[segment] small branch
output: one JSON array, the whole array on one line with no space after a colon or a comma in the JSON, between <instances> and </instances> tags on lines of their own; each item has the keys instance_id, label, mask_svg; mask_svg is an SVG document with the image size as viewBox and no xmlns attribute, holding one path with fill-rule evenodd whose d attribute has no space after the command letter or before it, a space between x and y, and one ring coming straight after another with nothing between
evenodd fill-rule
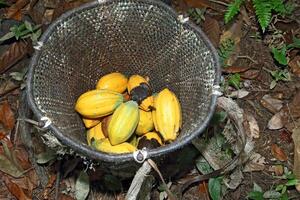
<instances>
[{"instance_id":1,"label":"small branch","mask_svg":"<svg viewBox=\"0 0 300 200\"><path fill-rule=\"evenodd\" d=\"M127 200L136 200L140 190L143 182L144 182L146 176L150 173L151 169L151 167L149 163L148 162L144 162L143 164L136 173L128 191L125 198Z\"/></svg>"},{"instance_id":2,"label":"small branch","mask_svg":"<svg viewBox=\"0 0 300 200\"><path fill-rule=\"evenodd\" d=\"M249 56L243 55L245 56L237 56L237 58L246 59L250 60L251 61L256 64L258 64L258 62L254 60L254 59Z\"/></svg>"}]
</instances>

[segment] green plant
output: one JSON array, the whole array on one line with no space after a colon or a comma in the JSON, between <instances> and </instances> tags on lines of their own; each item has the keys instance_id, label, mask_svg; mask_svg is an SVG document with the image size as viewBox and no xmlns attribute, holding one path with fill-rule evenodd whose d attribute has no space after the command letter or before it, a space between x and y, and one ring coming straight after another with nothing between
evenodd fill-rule
<instances>
[{"instance_id":1,"label":"green plant","mask_svg":"<svg viewBox=\"0 0 300 200\"><path fill-rule=\"evenodd\" d=\"M286 65L288 64L287 49L285 44L281 49L278 49L274 47L272 48L272 52L275 59L279 64Z\"/></svg>"},{"instance_id":2,"label":"green plant","mask_svg":"<svg viewBox=\"0 0 300 200\"><path fill-rule=\"evenodd\" d=\"M300 183L299 182L298 180L297 180L292 172L287 170L287 168L285 168L285 172L284 175L280 176L275 176L275 178L286 180L286 182L282 184L277 185L274 190L274 187L272 187L269 191L263 192L262 188L258 185L255 182L254 185L253 190L247 195L248 199L257 200L270 199L287 200L289 199L287 193L288 187L294 186Z\"/></svg>"},{"instance_id":3,"label":"green plant","mask_svg":"<svg viewBox=\"0 0 300 200\"><path fill-rule=\"evenodd\" d=\"M254 6L256 16L261 27L263 32L265 31L271 21L272 17L272 12L273 12L282 16L289 15L294 11L295 5L291 3L284 3L284 0L252 0L253 8ZM235 0L231 3L230 3L228 7L224 17L225 21L225 23L227 23L233 19L238 13L240 11L240 7L244 2L244 0Z\"/></svg>"},{"instance_id":4,"label":"green plant","mask_svg":"<svg viewBox=\"0 0 300 200\"><path fill-rule=\"evenodd\" d=\"M225 61L230 57L233 52L235 48L235 42L231 39L227 39L223 41L220 45L219 51L218 52L220 59L221 66L222 65L224 65Z\"/></svg>"},{"instance_id":5,"label":"green plant","mask_svg":"<svg viewBox=\"0 0 300 200\"><path fill-rule=\"evenodd\" d=\"M8 5L4 0L0 0L0 7L4 7Z\"/></svg>"},{"instance_id":6,"label":"green plant","mask_svg":"<svg viewBox=\"0 0 300 200\"><path fill-rule=\"evenodd\" d=\"M264 68L266 71L270 73L273 79L270 85L270 89L272 89L276 86L278 81L290 81L291 79L290 74L287 69L279 70L273 70L275 71L269 70Z\"/></svg>"},{"instance_id":7,"label":"green plant","mask_svg":"<svg viewBox=\"0 0 300 200\"><path fill-rule=\"evenodd\" d=\"M0 43L9 39L14 38L17 40L21 39L30 38L33 42L37 42L37 41L40 36L42 32L41 33L40 25L37 25L33 26L30 22L26 21L25 22L17 26L18 25L14 25L14 26L10 28L10 32L9 32L0 38Z\"/></svg>"},{"instance_id":8,"label":"green plant","mask_svg":"<svg viewBox=\"0 0 300 200\"><path fill-rule=\"evenodd\" d=\"M208 182L208 186L210 197L211 195L212 200L219 200L221 197L221 187L223 179L223 177L219 177L215 178L210 178Z\"/></svg>"},{"instance_id":9,"label":"green plant","mask_svg":"<svg viewBox=\"0 0 300 200\"><path fill-rule=\"evenodd\" d=\"M240 89L240 86L241 78L239 73L234 73L236 74L232 74L228 76L228 84L231 86L235 87L236 89Z\"/></svg>"},{"instance_id":10,"label":"green plant","mask_svg":"<svg viewBox=\"0 0 300 200\"><path fill-rule=\"evenodd\" d=\"M204 9L196 8L192 8L187 11L187 12L189 16L190 16L192 20L194 20L196 24L199 24L200 22L205 20L205 19L204 15L206 11L205 7Z\"/></svg>"}]
</instances>

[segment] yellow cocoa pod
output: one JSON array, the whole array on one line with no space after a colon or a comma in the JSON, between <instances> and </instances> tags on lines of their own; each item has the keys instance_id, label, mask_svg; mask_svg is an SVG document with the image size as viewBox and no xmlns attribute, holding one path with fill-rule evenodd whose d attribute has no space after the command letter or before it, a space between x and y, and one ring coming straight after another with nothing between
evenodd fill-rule
<instances>
[{"instance_id":1,"label":"yellow cocoa pod","mask_svg":"<svg viewBox=\"0 0 300 200\"><path fill-rule=\"evenodd\" d=\"M94 138L94 140L97 140L105 138L105 137L102 131L102 124L101 122L99 123L95 126L88 130L87 131L87 139L88 145L91 145L92 141L92 138Z\"/></svg>"},{"instance_id":2,"label":"yellow cocoa pod","mask_svg":"<svg viewBox=\"0 0 300 200\"><path fill-rule=\"evenodd\" d=\"M111 114L123 101L123 97L122 94L113 91L107 90L91 90L81 95L78 99L75 106L75 110L82 115L87 118L97 118Z\"/></svg>"},{"instance_id":3,"label":"yellow cocoa pod","mask_svg":"<svg viewBox=\"0 0 300 200\"><path fill-rule=\"evenodd\" d=\"M139 121L139 112L138 105L136 102L132 101L127 101L129 102L122 103L115 111L112 116L111 120L108 125L108 136L110 141L112 145L116 145L124 142L130 138L130 137L134 132L136 128Z\"/></svg>"},{"instance_id":4,"label":"yellow cocoa pod","mask_svg":"<svg viewBox=\"0 0 300 200\"><path fill-rule=\"evenodd\" d=\"M152 114L151 112L147 112L140 109L139 108L140 116L138 125L136 129L136 134L138 135L142 135L152 130L153 130L154 126L152 118Z\"/></svg>"},{"instance_id":5,"label":"yellow cocoa pod","mask_svg":"<svg viewBox=\"0 0 300 200\"><path fill-rule=\"evenodd\" d=\"M107 139L96 140L93 144L93 145L97 150L108 153L117 154L125 153L129 153L133 152L137 150L136 147L126 142L116 145L111 145L110 141L106 138Z\"/></svg>"},{"instance_id":6,"label":"yellow cocoa pod","mask_svg":"<svg viewBox=\"0 0 300 200\"><path fill-rule=\"evenodd\" d=\"M139 106L142 110L146 111L150 111L151 109L154 105L154 97L152 96L150 96L148 97L142 101L142 102Z\"/></svg>"},{"instance_id":7,"label":"yellow cocoa pod","mask_svg":"<svg viewBox=\"0 0 300 200\"><path fill-rule=\"evenodd\" d=\"M154 104L155 110L153 113L154 117L154 122L156 130L161 134L165 142L166 141L172 141L176 139L178 133L181 126L182 120L181 107L179 101L174 93L169 90L168 88L165 89L158 93L154 100Z\"/></svg>"},{"instance_id":8,"label":"yellow cocoa pod","mask_svg":"<svg viewBox=\"0 0 300 200\"><path fill-rule=\"evenodd\" d=\"M83 117L82 119L84 124L86 128L90 128L95 126L100 123L100 119L93 119L85 118Z\"/></svg>"},{"instance_id":9,"label":"yellow cocoa pod","mask_svg":"<svg viewBox=\"0 0 300 200\"><path fill-rule=\"evenodd\" d=\"M116 72L102 76L96 84L96 89L106 89L120 93L123 93L126 89L128 80L126 76L120 73Z\"/></svg>"},{"instance_id":10,"label":"yellow cocoa pod","mask_svg":"<svg viewBox=\"0 0 300 200\"><path fill-rule=\"evenodd\" d=\"M140 85L141 83L145 83L148 84L148 81L143 77L139 75L134 75L130 76L130 77L128 81L127 88L129 95L131 91L131 90L136 87Z\"/></svg>"}]
</instances>

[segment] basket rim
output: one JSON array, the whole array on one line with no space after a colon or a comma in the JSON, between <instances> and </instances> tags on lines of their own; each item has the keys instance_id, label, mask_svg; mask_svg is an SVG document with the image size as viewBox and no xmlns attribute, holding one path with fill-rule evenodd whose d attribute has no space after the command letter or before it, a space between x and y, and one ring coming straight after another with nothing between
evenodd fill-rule
<instances>
[{"instance_id":1,"label":"basket rim","mask_svg":"<svg viewBox=\"0 0 300 200\"><path fill-rule=\"evenodd\" d=\"M64 135L54 124L50 124L48 128L52 131L55 137L64 144L78 153L88 157L88 158L106 162L122 163L135 160L132 153L122 154L109 154L98 151L85 144L81 144L68 137L64 137ZM209 111L202 124L198 127L196 131L192 132L181 141L175 141L168 145L154 149L148 150L148 154L147 158L154 158L177 150L190 143L193 139L201 134L208 125L216 107L217 95L212 94L210 100ZM118 2L125 2L118 0L100 0L87 3L81 6L66 12L53 22L51 24L43 34L39 40L42 44L46 43L52 32L61 22L79 12L102 5L115 3ZM41 50L35 50L30 62L26 86L28 103L34 114L39 119L45 115L38 107L34 100L33 93L33 73L41 54ZM212 54L214 62L214 68L215 72L214 85L220 85L221 70L217 51L203 31L189 19L184 25L188 27L202 38L204 43ZM127 0L130 2L143 2L163 8L173 16L178 19L178 15L175 10L164 3L156 0Z\"/></svg>"}]
</instances>

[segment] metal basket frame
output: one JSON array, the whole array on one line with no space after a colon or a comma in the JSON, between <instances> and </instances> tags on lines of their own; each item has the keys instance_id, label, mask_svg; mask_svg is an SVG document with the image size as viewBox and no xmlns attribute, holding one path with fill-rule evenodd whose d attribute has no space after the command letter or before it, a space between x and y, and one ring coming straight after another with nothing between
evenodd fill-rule
<instances>
[{"instance_id":1,"label":"metal basket frame","mask_svg":"<svg viewBox=\"0 0 300 200\"><path fill-rule=\"evenodd\" d=\"M79 7L65 13L49 26L47 30L43 34L38 43L37 49L34 53L30 63L27 82L27 99L30 107L37 118L40 119L45 116L39 109L37 105L34 100L33 93L33 73L40 56L41 52L39 49L43 43L46 43L52 32L57 25L69 17L76 14L79 11L81 11L98 6L100 4L106 4L116 2L113 0L101 0L97 1L91 2ZM103 153L99 151L92 150L89 148L84 148L79 144L67 137L53 124L49 124L47 128L53 132L56 138L57 138L65 145L71 148L77 152L77 153L85 155L92 159L100 161L108 162L121 163L135 160L133 154L115 154L117 155ZM207 126L214 112L218 95L213 92L211 95L211 102L209 106L209 112L204 121L198 128L198 129L191 134L187 136L179 142L175 141L170 145L164 146L158 149L154 149L148 150L148 158L158 157L169 153L179 149L191 142L193 139L201 134ZM208 38L204 33L199 27L189 20L183 22L195 31L203 40L203 41L212 54L212 56L215 62L215 74L214 85L218 87L220 80L220 67L218 55L216 50L211 43ZM159 1L155 0L142 0L149 3L158 5L158 6L162 7L172 14L175 18L179 17L175 10L174 10L165 4Z\"/></svg>"}]
</instances>

